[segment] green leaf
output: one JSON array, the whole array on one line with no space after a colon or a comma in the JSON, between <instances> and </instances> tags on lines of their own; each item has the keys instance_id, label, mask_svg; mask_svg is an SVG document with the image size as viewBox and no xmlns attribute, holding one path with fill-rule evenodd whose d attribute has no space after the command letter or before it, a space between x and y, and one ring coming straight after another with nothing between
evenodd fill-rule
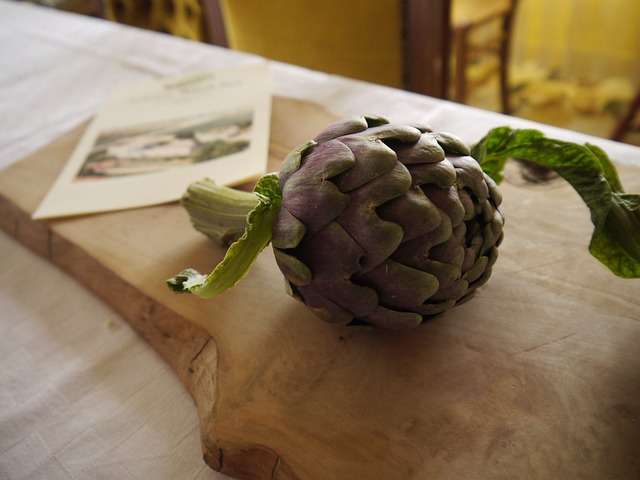
<instances>
[{"instance_id":1,"label":"green leaf","mask_svg":"<svg viewBox=\"0 0 640 480\"><path fill-rule=\"evenodd\" d=\"M516 158L529 161L552 169L568 182L577 192L590 210L594 230L589 248L591 254L617 275L624 278L640 278L640 195L625 193L614 164L601 149L593 145L582 145L547 138L537 130L515 130L508 127L500 127L492 130L473 147L471 154L479 162L486 174L499 184L504 178L503 171L508 158Z\"/></svg>"},{"instance_id":2,"label":"green leaf","mask_svg":"<svg viewBox=\"0 0 640 480\"><path fill-rule=\"evenodd\" d=\"M610 268L614 273L623 278L640 278L640 195L620 193L613 196L611 209L606 217L604 227L595 229L589 248L592 255Z\"/></svg>"},{"instance_id":3,"label":"green leaf","mask_svg":"<svg viewBox=\"0 0 640 480\"><path fill-rule=\"evenodd\" d=\"M171 290L177 293L192 293L202 298L210 298L220 294L233 287L244 278L261 251L268 245L271 239L273 222L281 206L281 195L278 183L279 179L278 174L274 173L263 176L256 185L254 192L259 201L258 205L247 215L247 226L242 236L229 247L224 258L209 275L204 275L193 269L187 269L167 280L167 284Z\"/></svg>"}]
</instances>

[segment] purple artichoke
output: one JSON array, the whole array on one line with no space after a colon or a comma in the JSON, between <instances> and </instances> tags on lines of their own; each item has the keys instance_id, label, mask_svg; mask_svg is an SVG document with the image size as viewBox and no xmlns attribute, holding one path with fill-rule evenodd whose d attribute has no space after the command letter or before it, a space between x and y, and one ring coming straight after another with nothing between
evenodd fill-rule
<instances>
[{"instance_id":1,"label":"purple artichoke","mask_svg":"<svg viewBox=\"0 0 640 480\"><path fill-rule=\"evenodd\" d=\"M273 224L272 243L277 263L286 278L290 293L301 300L319 317L329 322L342 325L366 324L395 329L417 326L425 320L471 298L477 288L488 280L503 236L503 218L498 208L501 202L500 190L470 155L468 146L450 134L437 133L424 126L394 125L379 117L359 117L337 122L321 132L313 141L294 150L285 160L278 180L283 202Z\"/></svg>"}]
</instances>

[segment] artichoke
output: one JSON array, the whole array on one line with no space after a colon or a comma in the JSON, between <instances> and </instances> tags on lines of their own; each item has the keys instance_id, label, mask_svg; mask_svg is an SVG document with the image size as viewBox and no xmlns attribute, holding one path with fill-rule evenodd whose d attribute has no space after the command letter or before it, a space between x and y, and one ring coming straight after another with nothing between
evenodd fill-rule
<instances>
[{"instance_id":1,"label":"artichoke","mask_svg":"<svg viewBox=\"0 0 640 480\"><path fill-rule=\"evenodd\" d=\"M208 276L188 268L166 282L175 293L190 292L202 298L212 297L236 285L248 272L251 264L270 242L290 294L304 302L320 318L338 325L370 325L393 329L415 327L427 319L470 299L478 288L489 279L502 240L504 220L500 212L501 195L496 183L503 178L502 171L507 159L515 157L552 169L576 190L590 210L594 229L589 251L618 277L640 278L640 195L625 193L614 166L603 151L592 145L581 145L547 138L538 130L515 130L505 126L493 129L470 150L462 141L450 134L435 132L423 125L392 125L383 117L365 116L341 120L322 131L315 139L294 149L285 160L280 173L264 175L251 193L222 187L207 179L192 184L182 199L196 229L220 242L233 237L224 259Z\"/></svg>"},{"instance_id":2,"label":"artichoke","mask_svg":"<svg viewBox=\"0 0 640 480\"><path fill-rule=\"evenodd\" d=\"M470 155L468 146L452 135L434 132L426 126L394 125L379 117L361 117L344 120L328 127L311 142L293 151L284 161L279 180L283 203L273 225L272 242L277 264L287 280L288 290L324 320L341 325L368 324L395 329L417 326L424 320L471 298L476 289L487 281L498 255L498 247L503 237L503 217L498 209L501 199L499 189Z\"/></svg>"}]
</instances>

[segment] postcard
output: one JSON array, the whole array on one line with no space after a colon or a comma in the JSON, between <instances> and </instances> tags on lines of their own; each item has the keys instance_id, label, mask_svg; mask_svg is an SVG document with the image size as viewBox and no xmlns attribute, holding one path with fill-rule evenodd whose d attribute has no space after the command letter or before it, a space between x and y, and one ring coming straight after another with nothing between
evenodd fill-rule
<instances>
[{"instance_id":1,"label":"postcard","mask_svg":"<svg viewBox=\"0 0 640 480\"><path fill-rule=\"evenodd\" d=\"M179 200L191 183L207 177L222 185L232 186L249 181L265 173L267 164L271 107L271 77L268 62L193 73L179 77L158 79L121 87L111 95L84 133L66 165L33 215L34 219L41 219L143 207Z\"/></svg>"}]
</instances>

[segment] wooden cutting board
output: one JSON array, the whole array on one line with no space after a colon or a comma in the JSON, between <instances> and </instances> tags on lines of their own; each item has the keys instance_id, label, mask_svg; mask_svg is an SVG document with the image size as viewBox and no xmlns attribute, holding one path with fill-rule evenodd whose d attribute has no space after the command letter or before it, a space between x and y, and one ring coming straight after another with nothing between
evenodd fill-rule
<instances>
[{"instance_id":1,"label":"wooden cutting board","mask_svg":"<svg viewBox=\"0 0 640 480\"><path fill-rule=\"evenodd\" d=\"M188 266L207 272L223 257L223 250L192 229L187 215L178 204L37 223L29 218L66 160L83 131L79 128L0 174L0 221L4 230L75 277L120 312L140 334L170 363L193 397L199 413L204 459L212 468L234 477L252 479L594 479L638 479L640 474L640 282L616 278L586 251L591 229L588 212L573 190L561 181L529 186L515 178L503 185L506 235L492 278L475 299L412 331L354 330L324 324L284 292L283 281L268 248L263 253L247 278L236 288L211 301L170 293L163 281ZM275 98L272 137L272 170L290 148L312 137L335 117L317 106ZM640 169L620 165L620 173L628 191L640 191Z\"/></svg>"}]
</instances>

